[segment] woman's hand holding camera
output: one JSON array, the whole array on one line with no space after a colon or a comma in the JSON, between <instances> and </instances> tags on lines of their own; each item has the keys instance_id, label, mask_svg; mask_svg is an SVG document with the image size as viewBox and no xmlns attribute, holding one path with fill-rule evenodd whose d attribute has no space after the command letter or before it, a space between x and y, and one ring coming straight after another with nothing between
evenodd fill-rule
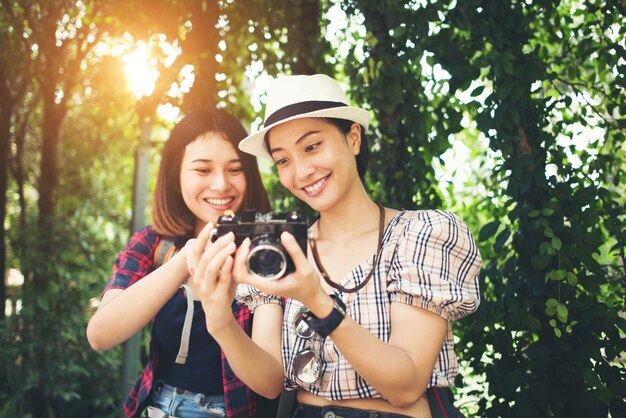
<instances>
[{"instance_id":1,"label":"woman's hand holding camera","mask_svg":"<svg viewBox=\"0 0 626 418\"><path fill-rule=\"evenodd\" d=\"M237 285L232 279L233 257L236 247L234 240L234 234L230 233L222 236L212 243L208 238L213 224L209 223L201 232L195 240L191 240L190 250L187 257L189 270L191 274L190 280L192 287L197 293L203 307L208 332L213 333L225 327L233 318L231 307Z\"/></svg>"},{"instance_id":2,"label":"woman's hand holding camera","mask_svg":"<svg viewBox=\"0 0 626 418\"><path fill-rule=\"evenodd\" d=\"M332 310L332 301L321 287L319 277L316 271L309 262L293 235L288 232L283 232L280 237L281 243L292 259L296 270L277 280L268 280L257 277L249 273L246 261L250 252L250 239L245 239L235 255L233 273L237 281L251 285L268 295L273 294L298 300L310 308L316 305L325 298L331 301L330 305Z\"/></svg>"},{"instance_id":3,"label":"woman's hand holding camera","mask_svg":"<svg viewBox=\"0 0 626 418\"><path fill-rule=\"evenodd\" d=\"M189 239L182 250L185 254L186 263L190 276L193 276L201 256L207 245L211 231L214 227L213 222L208 222L196 238Z\"/></svg>"}]
</instances>

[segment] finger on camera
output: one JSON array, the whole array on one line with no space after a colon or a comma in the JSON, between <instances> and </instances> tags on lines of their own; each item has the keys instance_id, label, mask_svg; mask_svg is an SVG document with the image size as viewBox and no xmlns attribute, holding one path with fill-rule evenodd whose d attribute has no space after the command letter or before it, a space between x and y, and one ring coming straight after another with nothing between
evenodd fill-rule
<instances>
[{"instance_id":1,"label":"finger on camera","mask_svg":"<svg viewBox=\"0 0 626 418\"><path fill-rule=\"evenodd\" d=\"M196 271L200 272L204 276L204 280L209 279L214 279L214 277L223 262L224 257L233 251L234 251L234 243L221 243L211 247L202 253L200 260L197 266Z\"/></svg>"},{"instance_id":2,"label":"finger on camera","mask_svg":"<svg viewBox=\"0 0 626 418\"><path fill-rule=\"evenodd\" d=\"M208 241L205 250L214 247L212 246L224 247L235 241L235 236L233 232L230 232L224 235L223 235L218 238L213 242Z\"/></svg>"},{"instance_id":3,"label":"finger on camera","mask_svg":"<svg viewBox=\"0 0 626 418\"><path fill-rule=\"evenodd\" d=\"M198 235L197 237L198 245L199 248L204 248L209 240L209 237L214 227L214 226L213 222L208 222L202 229Z\"/></svg>"},{"instance_id":4,"label":"finger on camera","mask_svg":"<svg viewBox=\"0 0 626 418\"><path fill-rule=\"evenodd\" d=\"M234 266L233 270L234 280L238 283L252 284L255 288L258 280L252 275L248 269L247 262L247 257L248 251L237 254L234 261Z\"/></svg>"},{"instance_id":5,"label":"finger on camera","mask_svg":"<svg viewBox=\"0 0 626 418\"><path fill-rule=\"evenodd\" d=\"M232 281L232 270L234 263L233 255L229 255L224 261L220 270L219 275L218 282L217 286L219 290L223 291L227 291Z\"/></svg>"},{"instance_id":6,"label":"finger on camera","mask_svg":"<svg viewBox=\"0 0 626 418\"><path fill-rule=\"evenodd\" d=\"M301 265L307 261L307 259L298 243L293 235L286 231L284 231L280 236L282 244L291 257L294 263L294 266L297 268Z\"/></svg>"},{"instance_id":7,"label":"finger on camera","mask_svg":"<svg viewBox=\"0 0 626 418\"><path fill-rule=\"evenodd\" d=\"M235 244L232 242L219 250L211 259L208 263L207 267L207 271L209 271L217 277L221 269L225 269L224 264L227 258L229 257L235 252L236 248Z\"/></svg>"},{"instance_id":8,"label":"finger on camera","mask_svg":"<svg viewBox=\"0 0 626 418\"><path fill-rule=\"evenodd\" d=\"M238 248L235 255L234 262L235 266L240 265L240 264L245 265L245 261L250 251L250 239L246 237Z\"/></svg>"},{"instance_id":9,"label":"finger on camera","mask_svg":"<svg viewBox=\"0 0 626 418\"><path fill-rule=\"evenodd\" d=\"M234 246L234 235L227 234L219 238L213 243L206 248L202 254L202 257L208 258L210 259L214 257L218 252L227 247L231 244Z\"/></svg>"},{"instance_id":10,"label":"finger on camera","mask_svg":"<svg viewBox=\"0 0 626 418\"><path fill-rule=\"evenodd\" d=\"M220 270L220 279L224 278L229 279L230 279L232 272L232 271L234 264L234 258L232 254L229 254L225 259Z\"/></svg>"},{"instance_id":11,"label":"finger on camera","mask_svg":"<svg viewBox=\"0 0 626 418\"><path fill-rule=\"evenodd\" d=\"M235 238L235 236L233 232L227 232L229 233L223 235L216 239L213 243L208 245L218 245L227 244L231 242L234 242Z\"/></svg>"},{"instance_id":12,"label":"finger on camera","mask_svg":"<svg viewBox=\"0 0 626 418\"><path fill-rule=\"evenodd\" d=\"M202 258L207 259L209 264L217 264L221 265L227 256L233 254L236 250L236 246L234 242L223 242L211 248L203 253Z\"/></svg>"}]
</instances>

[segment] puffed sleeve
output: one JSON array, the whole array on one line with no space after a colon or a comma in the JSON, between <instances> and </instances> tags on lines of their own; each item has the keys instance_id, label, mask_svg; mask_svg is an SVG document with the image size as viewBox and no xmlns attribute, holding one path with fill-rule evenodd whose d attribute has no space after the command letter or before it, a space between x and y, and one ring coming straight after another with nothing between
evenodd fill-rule
<instances>
[{"instance_id":1,"label":"puffed sleeve","mask_svg":"<svg viewBox=\"0 0 626 418\"><path fill-rule=\"evenodd\" d=\"M475 311L480 303L479 281L482 259L467 226L456 216L449 212L430 210L416 212L404 225L403 232L399 235L395 253L392 257L388 282L388 291L392 302L399 302L412 305L435 313L448 320L459 319Z\"/></svg>"},{"instance_id":2,"label":"puffed sleeve","mask_svg":"<svg viewBox=\"0 0 626 418\"><path fill-rule=\"evenodd\" d=\"M278 304L284 308L284 301L282 297L275 295L268 295L248 284L239 284L236 289L235 300L239 303L247 306L251 313L253 313L255 308L261 305L270 304Z\"/></svg>"}]
</instances>

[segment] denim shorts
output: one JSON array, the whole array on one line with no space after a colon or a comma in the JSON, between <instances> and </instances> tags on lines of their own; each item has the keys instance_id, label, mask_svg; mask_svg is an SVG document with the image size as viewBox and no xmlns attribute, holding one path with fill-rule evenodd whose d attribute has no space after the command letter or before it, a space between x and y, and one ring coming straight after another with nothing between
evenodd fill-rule
<instances>
[{"instance_id":1,"label":"denim shorts","mask_svg":"<svg viewBox=\"0 0 626 418\"><path fill-rule=\"evenodd\" d=\"M159 380L154 386L151 397L150 405L148 408L148 417L163 418L193 418L226 417L226 409L224 395L207 395L200 393L186 391L178 389Z\"/></svg>"},{"instance_id":2,"label":"denim shorts","mask_svg":"<svg viewBox=\"0 0 626 418\"><path fill-rule=\"evenodd\" d=\"M346 418L411 418L408 416L399 414L366 410L344 407L330 406L320 407L302 404L299 404L293 416L295 418L333 418L337 417Z\"/></svg>"}]
</instances>

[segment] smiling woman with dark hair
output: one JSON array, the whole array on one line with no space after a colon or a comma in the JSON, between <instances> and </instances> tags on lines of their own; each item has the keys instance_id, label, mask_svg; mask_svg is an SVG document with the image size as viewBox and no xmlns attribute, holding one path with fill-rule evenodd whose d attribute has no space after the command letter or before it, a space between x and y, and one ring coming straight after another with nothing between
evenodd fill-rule
<instances>
[{"instance_id":1,"label":"smiling woman with dark hair","mask_svg":"<svg viewBox=\"0 0 626 418\"><path fill-rule=\"evenodd\" d=\"M97 350L109 349L125 341L152 321L149 361L139 377L124 406L125 415L137 418L146 407L149 417L171 416L189 418L221 416L251 418L263 415L258 404L270 405L235 376L224 352L207 330L207 320L201 304L195 296L199 293L194 282L186 280L190 277L190 255L196 251L195 238L206 225L212 225L223 212L251 208L264 212L269 211L269 201L261 180L255 158L238 150L237 144L247 133L238 120L225 111L216 109L190 111L173 129L163 151L155 191L153 206L153 224L135 233L115 261L113 274L102 295L100 306L88 325L87 336L92 347ZM246 335L251 335L255 327L247 307L234 303L227 301L231 317ZM268 306L279 318L282 313L280 298L274 298ZM209 259L217 268L213 274L219 279L223 259ZM170 259L160 267L166 254ZM256 335L264 336L263 332L255 331ZM258 343L263 346L266 337ZM280 333L279 325L274 332Z\"/></svg>"},{"instance_id":2,"label":"smiling woman with dark hair","mask_svg":"<svg viewBox=\"0 0 626 418\"><path fill-rule=\"evenodd\" d=\"M482 259L466 225L452 213L439 210L398 210L385 207L369 198L363 183L368 154L364 133L370 123L367 110L351 106L338 83L325 75L279 77L273 80L268 89L265 126L240 142L239 148L258 157L270 158L275 162L281 184L320 214L319 219L311 225L308 257L300 248L291 234L284 232L280 240L294 261L295 271L281 279L269 281L251 275L245 266L251 243L244 241L234 259L233 275L241 283L237 295L241 302L254 303L263 295L279 295L286 298L280 361L267 360L262 347L251 347L244 358L233 358L243 382L252 382L254 366L262 363L270 369L281 368L287 388L297 390L297 406L293 417L455 417L459 414L450 401L448 389L458 372L451 322L476 311L480 300L478 282ZM228 328L217 321L209 331L222 344L233 344ZM282 378L266 378L265 385L272 390L283 383ZM215 278L198 270L193 279L213 283ZM213 292L204 292L200 298L218 300L217 287L209 285ZM219 317L217 307L211 313Z\"/></svg>"}]
</instances>

